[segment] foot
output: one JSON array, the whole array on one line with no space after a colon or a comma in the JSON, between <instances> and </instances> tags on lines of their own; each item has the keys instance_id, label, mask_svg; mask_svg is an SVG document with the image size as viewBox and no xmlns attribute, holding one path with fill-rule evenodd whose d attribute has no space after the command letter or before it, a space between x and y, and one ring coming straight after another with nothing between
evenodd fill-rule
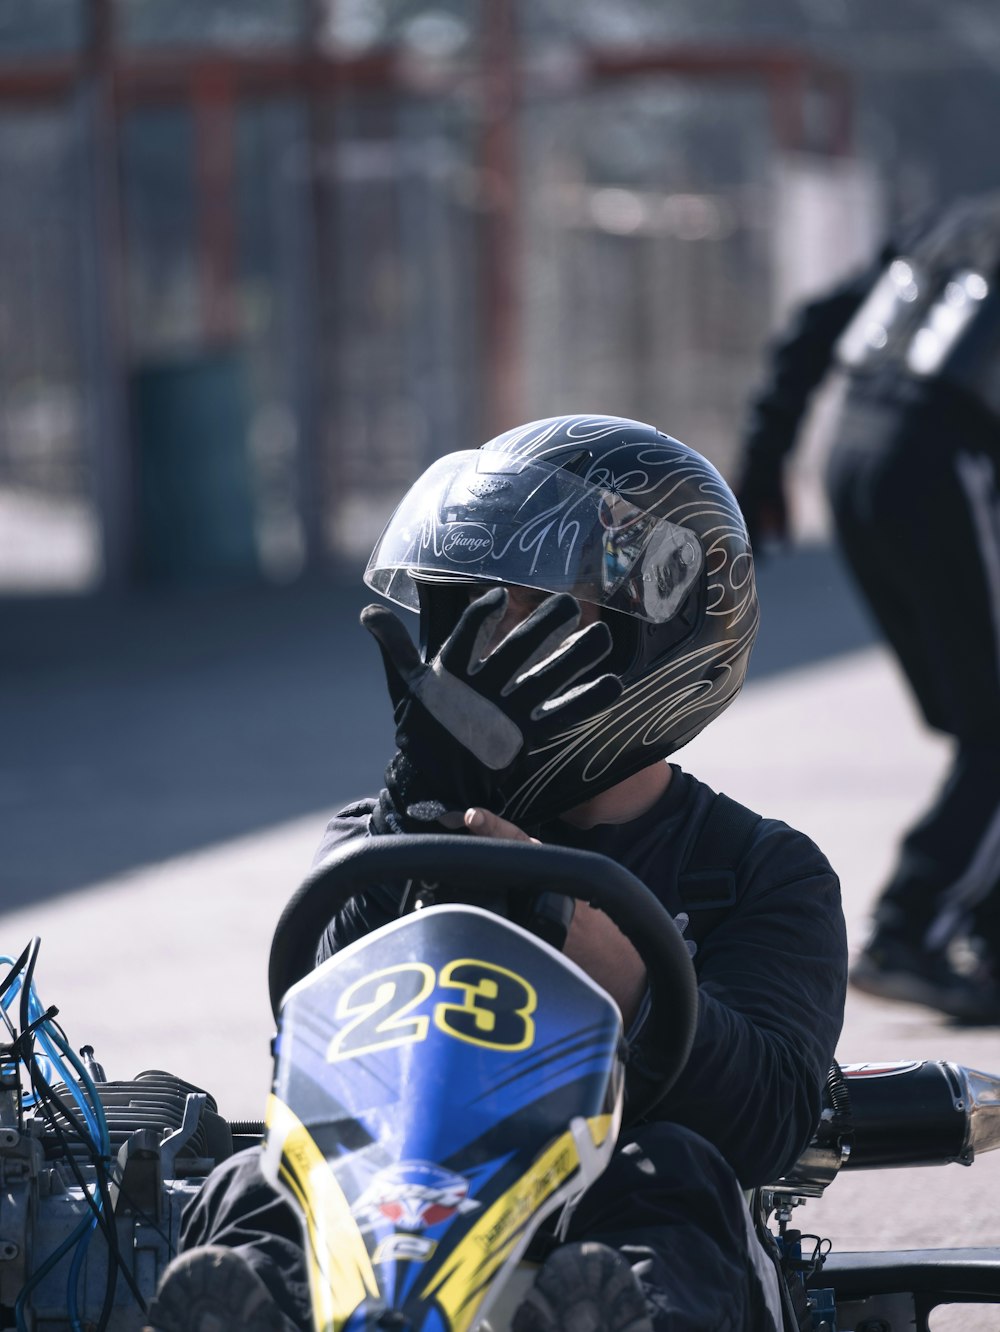
<instances>
[{"instance_id":1,"label":"foot","mask_svg":"<svg viewBox=\"0 0 1000 1332\"><path fill-rule=\"evenodd\" d=\"M1000 1023L1000 995L995 982L981 973L965 975L956 970L943 952L929 952L901 937L877 932L859 956L850 972L850 983L857 990L884 998L919 1004L935 1009L961 1021L977 1023Z\"/></svg>"},{"instance_id":2,"label":"foot","mask_svg":"<svg viewBox=\"0 0 1000 1332\"><path fill-rule=\"evenodd\" d=\"M585 1242L565 1245L555 1250L546 1260L536 1276L534 1284L512 1319L512 1332L652 1332L652 1324L641 1287L626 1259L614 1249L598 1242Z\"/></svg>"},{"instance_id":3,"label":"foot","mask_svg":"<svg viewBox=\"0 0 1000 1332\"><path fill-rule=\"evenodd\" d=\"M147 1315L147 1325L142 1332L296 1332L278 1307L264 1283L239 1252L220 1246L206 1246L190 1250L174 1259L165 1269Z\"/></svg>"}]
</instances>

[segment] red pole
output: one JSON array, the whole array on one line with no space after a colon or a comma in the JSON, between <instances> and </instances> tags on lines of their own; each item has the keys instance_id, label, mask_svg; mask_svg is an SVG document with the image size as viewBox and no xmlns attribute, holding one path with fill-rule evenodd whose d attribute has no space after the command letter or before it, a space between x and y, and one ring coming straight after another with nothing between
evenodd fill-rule
<instances>
[{"instance_id":1,"label":"red pole","mask_svg":"<svg viewBox=\"0 0 1000 1332\"><path fill-rule=\"evenodd\" d=\"M110 0L88 0L88 37L81 65L81 95L89 110L93 149L91 161L93 210L94 327L91 334L97 426L93 446L95 503L101 525L104 589L121 592L132 580L135 539L134 493L126 378L128 338L124 288L124 245L120 198L118 119L113 7Z\"/></svg>"},{"instance_id":2,"label":"red pole","mask_svg":"<svg viewBox=\"0 0 1000 1332\"><path fill-rule=\"evenodd\" d=\"M204 332L209 342L229 340L236 332L236 314L234 297L236 240L234 214L235 169L234 164L233 99L231 82L216 69L201 75L195 83L194 101L199 242L199 266Z\"/></svg>"},{"instance_id":3,"label":"red pole","mask_svg":"<svg viewBox=\"0 0 1000 1332\"><path fill-rule=\"evenodd\" d=\"M482 284L485 323L485 428L488 436L517 423L522 413L522 388L520 376L518 187L517 172L517 106L516 43L512 0L484 0L482 8L482 49L481 90L483 113L481 165L484 217L483 223Z\"/></svg>"},{"instance_id":4,"label":"red pole","mask_svg":"<svg viewBox=\"0 0 1000 1332\"><path fill-rule=\"evenodd\" d=\"M299 55L304 72L307 145L303 164L306 174L302 202L304 213L304 240L299 288L296 293L297 367L296 402L299 427L297 459L297 501L303 535L306 571L322 569L328 560L325 530L329 473L340 474L339 433L325 428L333 408L329 386L333 349L329 330L334 326L331 308L336 299L335 209L333 196L336 178L327 171L336 151L336 114L334 99L340 70L321 54L321 35L325 13L324 0L307 0L303 40Z\"/></svg>"}]
</instances>

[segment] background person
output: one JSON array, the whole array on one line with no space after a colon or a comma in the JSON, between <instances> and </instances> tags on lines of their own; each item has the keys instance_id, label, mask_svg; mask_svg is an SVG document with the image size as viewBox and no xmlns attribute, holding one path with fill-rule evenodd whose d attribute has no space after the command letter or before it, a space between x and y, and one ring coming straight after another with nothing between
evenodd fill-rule
<instances>
[{"instance_id":1,"label":"background person","mask_svg":"<svg viewBox=\"0 0 1000 1332\"><path fill-rule=\"evenodd\" d=\"M897 863L876 904L872 935L850 973L855 987L877 995L927 1004L962 1020L1000 1020L997 960L1000 955L1000 499L996 469L1000 446L1000 194L963 200L885 249L874 266L802 308L774 349L769 374L750 411L736 491L753 540L788 535L784 472L813 391L835 367L847 376L846 390L825 481L839 542L856 581L896 654L928 725L954 738L954 759L940 791L902 840Z\"/></svg>"}]
</instances>

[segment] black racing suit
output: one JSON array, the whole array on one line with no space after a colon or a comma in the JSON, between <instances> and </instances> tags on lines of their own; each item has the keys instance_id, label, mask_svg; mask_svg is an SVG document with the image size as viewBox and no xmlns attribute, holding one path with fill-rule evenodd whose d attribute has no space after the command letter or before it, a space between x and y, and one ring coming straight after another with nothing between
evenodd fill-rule
<instances>
[{"instance_id":1,"label":"black racing suit","mask_svg":"<svg viewBox=\"0 0 1000 1332\"><path fill-rule=\"evenodd\" d=\"M827 467L826 488L840 546L853 575L903 669L928 725L956 739L954 762L932 804L904 836L895 869L875 908L876 928L918 947L942 948L951 936L963 930L980 936L1000 959L1000 432L1000 420L973 392L942 375L914 376L896 358L872 373L850 373ZM761 498L778 486L783 460L793 448L813 390L834 370L837 341L893 253L919 249L919 232L884 251L878 264L804 306L773 349L770 376L752 405L736 489L751 527Z\"/></svg>"},{"instance_id":2,"label":"black racing suit","mask_svg":"<svg viewBox=\"0 0 1000 1332\"><path fill-rule=\"evenodd\" d=\"M825 857L805 835L769 818L758 822L722 896L683 892L681 873L716 795L704 784L674 766L672 781L654 808L630 823L580 832L557 820L539 831L542 841L600 851L626 866L650 887L675 917L683 912L700 990L696 1039L687 1066L651 1119L624 1130L607 1171L585 1194L574 1215L569 1239L599 1239L624 1252L643 1285L657 1332L753 1332L774 1327L774 1277L751 1233L741 1188L773 1181L798 1157L818 1123L821 1091L841 1031L846 980L846 940L837 879ZM216 1170L186 1215L182 1247L215 1242L241 1247L291 1318L307 1327L308 1294L298 1219L261 1178L254 1152L241 1153ZM350 904L329 927L319 946L317 960L395 916L396 895L387 889ZM329 825L316 860L346 839L366 835L373 801L369 799L336 814Z\"/></svg>"}]
</instances>

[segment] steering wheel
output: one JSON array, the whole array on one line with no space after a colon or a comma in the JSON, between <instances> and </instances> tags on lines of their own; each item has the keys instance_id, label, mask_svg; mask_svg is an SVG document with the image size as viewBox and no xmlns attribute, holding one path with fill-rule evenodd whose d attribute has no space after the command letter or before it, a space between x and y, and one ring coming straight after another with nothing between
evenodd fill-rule
<instances>
[{"instance_id":1,"label":"steering wheel","mask_svg":"<svg viewBox=\"0 0 1000 1332\"><path fill-rule=\"evenodd\" d=\"M268 981L272 1011L276 1020L287 989L314 968L317 943L330 920L354 896L381 883L414 879L460 885L470 904L501 889L521 895L557 892L603 910L635 947L646 967L651 1007L638 1044L626 1063L626 1111L630 1122L645 1116L666 1093L684 1068L693 1042L697 1015L697 987L689 952L669 913L650 890L628 870L602 854L570 848L453 835L421 834L352 839L338 846L295 892L278 919L270 951Z\"/></svg>"}]
</instances>

